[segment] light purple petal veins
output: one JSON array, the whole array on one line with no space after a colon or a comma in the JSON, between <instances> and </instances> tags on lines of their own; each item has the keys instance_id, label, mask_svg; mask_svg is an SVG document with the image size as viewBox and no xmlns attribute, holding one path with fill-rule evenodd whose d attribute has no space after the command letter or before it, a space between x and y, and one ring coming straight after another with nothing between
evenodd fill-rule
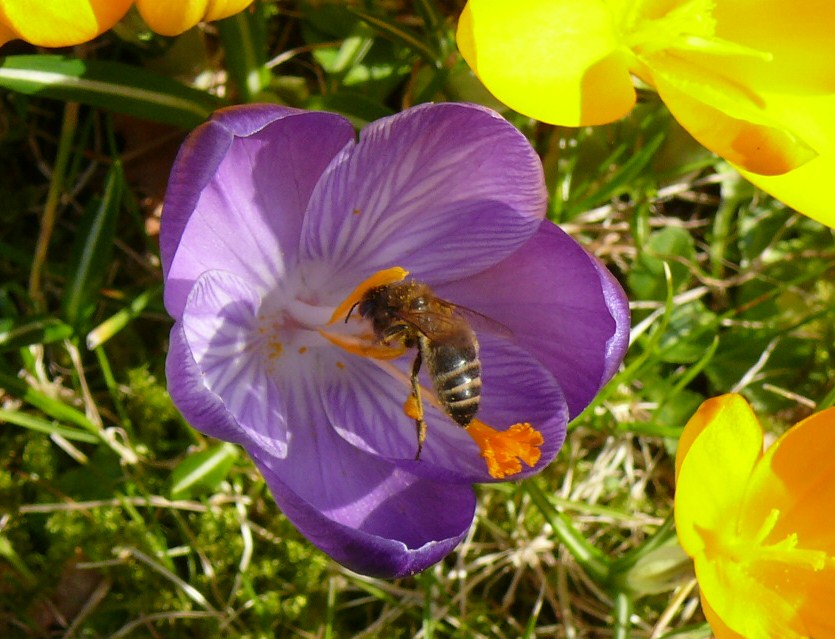
<instances>
[{"instance_id":1,"label":"light purple petal veins","mask_svg":"<svg viewBox=\"0 0 835 639\"><path fill-rule=\"evenodd\" d=\"M225 109L189 137L176 161L164 209L161 234L166 307L175 319L166 369L172 398L191 424L208 434L244 445L263 472L281 509L316 545L353 570L380 576L412 574L441 559L465 536L476 506L470 482L493 481L474 441L441 408L425 370L421 375L428 434L420 460L414 459L417 444L414 420L404 414L414 349L393 360L372 359L337 346L326 336L335 334L372 345L370 326L356 314L351 322L331 321L337 306L370 274L399 265L434 288L439 297L482 313L507 326L508 335L478 328L484 388L478 418L500 432L518 422L529 422L544 438L539 462L510 478L519 479L542 469L559 451L569 417L577 414L616 370L625 349L629 315L621 288L575 241L544 220L545 190L540 162L524 136L493 112L472 104L422 105L368 126L356 143L349 122L340 116L265 106Z\"/></svg>"},{"instance_id":2,"label":"light purple petal veins","mask_svg":"<svg viewBox=\"0 0 835 639\"><path fill-rule=\"evenodd\" d=\"M310 371L303 371L288 382L288 392L294 398L288 409L292 436L288 457L282 459L268 455L259 447L248 448L265 477L279 506L303 534L338 561L356 571L377 576L394 577L417 572L436 562L456 546L471 525L475 507L474 493L469 486L448 484L423 478L398 468L391 462L356 448L337 435L330 424L322 402L320 380Z\"/></svg>"},{"instance_id":3,"label":"light purple petal veins","mask_svg":"<svg viewBox=\"0 0 835 639\"><path fill-rule=\"evenodd\" d=\"M547 196L540 160L523 135L492 111L469 104L447 104L418 106L370 125L363 131L358 145L346 147L324 174L311 199L311 210L317 213L306 217L302 234L302 253L307 259L326 262L335 276L344 272L369 274L396 264L408 269L416 279L437 283L466 276L494 264L521 246L536 230L545 212Z\"/></svg>"},{"instance_id":4,"label":"light purple petal veins","mask_svg":"<svg viewBox=\"0 0 835 639\"><path fill-rule=\"evenodd\" d=\"M161 239L166 286L165 298L168 311L178 319L189 291L197 277L206 270L226 270L269 289L297 260L300 230L311 194L321 175L336 154L353 139L353 129L345 119L333 114L301 112L275 107L259 111L259 117L245 126L232 127L232 110L222 112L223 116L206 124L191 135L176 161L164 206ZM246 132L243 136L234 135L230 130ZM248 127L261 123L255 131L248 131ZM271 114L272 120L261 122Z\"/></svg>"},{"instance_id":5,"label":"light purple petal veins","mask_svg":"<svg viewBox=\"0 0 835 639\"><path fill-rule=\"evenodd\" d=\"M415 473L455 483L493 482L477 447L465 431L429 400L424 402L428 432L420 461L414 461L417 443L414 422L403 413L402 405L409 392L409 372L413 358L411 354L394 362L379 362L353 356L347 359L344 374L322 390L329 421L341 436L362 449L397 462L399 466ZM540 459L534 468L526 468L513 479L520 479L539 471L553 459L564 441L568 414L562 391L551 373L528 352L505 338L485 332L480 336L483 392L478 418L498 430L504 430L516 422L528 422L541 432L545 441ZM421 378L424 395L431 395L432 382L425 373Z\"/></svg>"},{"instance_id":6,"label":"light purple petal veins","mask_svg":"<svg viewBox=\"0 0 835 639\"><path fill-rule=\"evenodd\" d=\"M286 456L287 430L284 401L276 382L276 367L283 350L280 332L274 319L260 314L261 300L255 289L236 275L220 271L210 271L200 276L190 294L183 315L184 331L193 356L201 371L205 386L222 399L229 413L233 415L249 439L280 457Z\"/></svg>"}]
</instances>

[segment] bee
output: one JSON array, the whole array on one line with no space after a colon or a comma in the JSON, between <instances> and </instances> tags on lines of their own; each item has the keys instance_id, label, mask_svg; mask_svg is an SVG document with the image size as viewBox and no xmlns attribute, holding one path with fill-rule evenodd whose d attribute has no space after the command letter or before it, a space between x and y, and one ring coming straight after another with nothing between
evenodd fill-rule
<instances>
[{"instance_id":1,"label":"bee","mask_svg":"<svg viewBox=\"0 0 835 639\"><path fill-rule=\"evenodd\" d=\"M362 318L370 320L375 337L381 343L387 345L401 344L407 348L416 348L416 354L411 370L411 396L416 409L412 415L415 419L418 443L415 459L419 459L426 433L418 376L422 365L425 361L436 396L447 415L462 427L468 426L478 412L482 390L482 373L478 341L463 308L437 297L426 283L415 281L402 281L370 288L349 311L345 321L349 319L355 308Z\"/></svg>"}]
</instances>

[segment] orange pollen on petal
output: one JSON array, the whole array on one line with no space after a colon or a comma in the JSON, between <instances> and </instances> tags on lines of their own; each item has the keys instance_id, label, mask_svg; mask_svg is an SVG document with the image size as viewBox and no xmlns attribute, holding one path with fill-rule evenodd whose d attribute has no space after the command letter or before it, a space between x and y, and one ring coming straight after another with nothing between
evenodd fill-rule
<instances>
[{"instance_id":1,"label":"orange pollen on petal","mask_svg":"<svg viewBox=\"0 0 835 639\"><path fill-rule=\"evenodd\" d=\"M544 442L542 434L528 423L518 423L514 424L504 431L498 431L478 420L474 420L464 428L481 450L481 456L485 459L489 474L496 479L502 479L508 476L518 474L522 469L521 461L531 468L539 461L541 454L540 447Z\"/></svg>"},{"instance_id":2,"label":"orange pollen on petal","mask_svg":"<svg viewBox=\"0 0 835 639\"><path fill-rule=\"evenodd\" d=\"M276 340L269 343L269 350L268 355L269 359L276 359L282 355L283 349L283 344L279 341Z\"/></svg>"},{"instance_id":3,"label":"orange pollen on petal","mask_svg":"<svg viewBox=\"0 0 835 639\"><path fill-rule=\"evenodd\" d=\"M366 292L370 289L378 286L382 286L403 280L410 273L401 267L392 267L377 272L373 274L358 285L335 309L328 323L333 324L346 318L349 312L362 298Z\"/></svg>"}]
</instances>

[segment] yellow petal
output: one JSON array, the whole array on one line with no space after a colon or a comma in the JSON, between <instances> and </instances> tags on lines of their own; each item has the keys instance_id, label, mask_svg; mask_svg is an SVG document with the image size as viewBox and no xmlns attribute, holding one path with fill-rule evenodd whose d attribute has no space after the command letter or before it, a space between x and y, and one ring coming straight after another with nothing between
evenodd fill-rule
<instances>
[{"instance_id":1,"label":"yellow petal","mask_svg":"<svg viewBox=\"0 0 835 639\"><path fill-rule=\"evenodd\" d=\"M710 605L703 592L701 595L701 606L706 619L714 633L715 639L747 639L726 625L713 609Z\"/></svg>"},{"instance_id":2,"label":"yellow petal","mask_svg":"<svg viewBox=\"0 0 835 639\"><path fill-rule=\"evenodd\" d=\"M458 22L457 41L463 57L488 89L500 100L515 110L545 122L570 126L601 124L615 120L629 112L636 99L628 67L629 54L620 45L611 12L602 0L469 0Z\"/></svg>"},{"instance_id":3,"label":"yellow petal","mask_svg":"<svg viewBox=\"0 0 835 639\"><path fill-rule=\"evenodd\" d=\"M724 60L723 72L726 76L744 78L750 85L781 92L800 94L825 94L835 92L835 66L831 63L835 56L835 3L822 1L816 2L798 2L794 0L716 0L713 12L716 22L716 36L770 53L770 61L751 58Z\"/></svg>"},{"instance_id":4,"label":"yellow petal","mask_svg":"<svg viewBox=\"0 0 835 639\"><path fill-rule=\"evenodd\" d=\"M803 633L797 615L796 602L790 602L757 578L758 574L750 572L748 564L739 564L731 558L719 556L709 560L704 557L697 558L695 565L697 579L700 587L702 604L705 615L714 631L717 639L739 639L809 639Z\"/></svg>"},{"instance_id":5,"label":"yellow petal","mask_svg":"<svg viewBox=\"0 0 835 639\"><path fill-rule=\"evenodd\" d=\"M252 4L253 0L214 0L214 2L210 2L203 19L207 21L213 21L222 19L231 16L240 12Z\"/></svg>"},{"instance_id":6,"label":"yellow petal","mask_svg":"<svg viewBox=\"0 0 835 639\"><path fill-rule=\"evenodd\" d=\"M835 557L835 467L832 456L835 445L835 408L831 408L805 419L790 429L769 448L753 472L740 518L740 530L743 535L756 530L774 508L780 511L780 517L765 542L775 543L794 533L797 537L797 548L809 550L821 550Z\"/></svg>"},{"instance_id":7,"label":"yellow petal","mask_svg":"<svg viewBox=\"0 0 835 639\"><path fill-rule=\"evenodd\" d=\"M790 118L793 126L804 139L817 150L818 156L802 166L784 175L770 176L757 175L749 171L741 170L743 176L790 207L830 227L835 227L835 206L831 192L832 179L835 174L835 94L822 96L799 96L781 95L774 93L767 96L771 109L781 117Z\"/></svg>"},{"instance_id":8,"label":"yellow petal","mask_svg":"<svg viewBox=\"0 0 835 639\"><path fill-rule=\"evenodd\" d=\"M768 588L786 607L787 624L791 631L803 637L835 637L835 620L832 616L832 603L835 599L835 567L831 566L816 569L801 563L793 565L781 562L758 561L751 565L749 571L750 578ZM785 635L774 635L781 637Z\"/></svg>"},{"instance_id":9,"label":"yellow petal","mask_svg":"<svg viewBox=\"0 0 835 639\"><path fill-rule=\"evenodd\" d=\"M23 0L0 0L0 22L6 25L18 37L36 45L51 47L57 47L75 45L92 39L110 28L124 16L131 4L131 0L40 0L36 2ZM5 31L0 31L0 40L6 35Z\"/></svg>"},{"instance_id":10,"label":"yellow petal","mask_svg":"<svg viewBox=\"0 0 835 639\"><path fill-rule=\"evenodd\" d=\"M160 34L171 36L180 34L204 20L215 20L227 17L239 12L251 4L253 0L181 0L174 2L167 0L136 0L136 5L142 17L152 30Z\"/></svg>"},{"instance_id":11,"label":"yellow petal","mask_svg":"<svg viewBox=\"0 0 835 639\"><path fill-rule=\"evenodd\" d=\"M0 45L4 44L4 43L19 37L15 31L2 22L0 22Z\"/></svg>"},{"instance_id":12,"label":"yellow petal","mask_svg":"<svg viewBox=\"0 0 835 639\"><path fill-rule=\"evenodd\" d=\"M763 96L756 94L751 88L699 67L678 57L661 54L654 56L651 62L654 83L660 96L679 123L702 145L738 166L761 175L778 175L796 169L816 157L818 153L802 135L793 119L782 117L782 111L772 109Z\"/></svg>"},{"instance_id":13,"label":"yellow petal","mask_svg":"<svg viewBox=\"0 0 835 639\"><path fill-rule=\"evenodd\" d=\"M709 545L721 544L724 536L735 536L738 513L750 474L762 453L763 434L760 425L747 402L739 395L729 394L705 401L685 427L676 457L677 477L675 500L675 519L679 541L687 553L695 557Z\"/></svg>"}]
</instances>

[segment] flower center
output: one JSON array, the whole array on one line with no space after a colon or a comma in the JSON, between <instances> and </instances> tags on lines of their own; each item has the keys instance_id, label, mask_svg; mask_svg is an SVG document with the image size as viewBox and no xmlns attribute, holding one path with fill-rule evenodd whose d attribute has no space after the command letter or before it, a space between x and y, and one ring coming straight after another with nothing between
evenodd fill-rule
<instances>
[{"instance_id":1,"label":"flower center","mask_svg":"<svg viewBox=\"0 0 835 639\"><path fill-rule=\"evenodd\" d=\"M624 3L621 12L621 27L624 34L624 42L639 58L644 60L655 53L666 50L675 50L683 52L697 52L728 56L752 57L767 61L772 60L772 55L717 36L716 31L717 23L714 16L715 0L691 0L680 4L662 16L656 17L646 15L646 8L640 3Z\"/></svg>"},{"instance_id":2,"label":"flower center","mask_svg":"<svg viewBox=\"0 0 835 639\"><path fill-rule=\"evenodd\" d=\"M787 534L782 540L774 543L764 543L779 521L781 513L778 509L772 509L752 539L742 539L730 534L727 538L716 540L718 554L728 557L733 562L743 566L762 561L773 562L807 568L816 571L820 570L834 562L825 551L798 547L799 540L796 533Z\"/></svg>"},{"instance_id":3,"label":"flower center","mask_svg":"<svg viewBox=\"0 0 835 639\"><path fill-rule=\"evenodd\" d=\"M527 423L515 423L502 432L474 418L464 428L479 448L486 463L489 475L497 479L521 473L523 462L532 468L539 461L541 454L540 447L544 441L542 434ZM411 391L406 400L403 408L406 415L417 422L421 433L425 430L423 406L420 402L427 401L444 413L448 412L433 393L389 363L384 361L400 357L408 350L401 340L384 343L374 335L370 329L362 333L342 333L332 329L320 329L321 335L337 346L356 355L370 358ZM344 324L349 316L370 289L402 281L409 272L399 267L392 267L375 273L361 283L335 308L327 325L338 327L340 322ZM421 339L419 349L430 338L426 337Z\"/></svg>"}]
</instances>

